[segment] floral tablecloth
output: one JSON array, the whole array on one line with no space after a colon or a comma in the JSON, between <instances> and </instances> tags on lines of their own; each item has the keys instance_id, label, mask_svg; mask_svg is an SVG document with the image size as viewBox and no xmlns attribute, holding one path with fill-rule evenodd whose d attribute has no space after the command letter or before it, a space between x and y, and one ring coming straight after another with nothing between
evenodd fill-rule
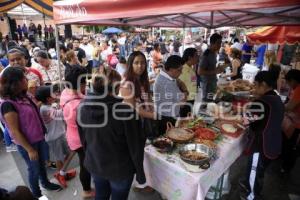
<instances>
[{"instance_id":1,"label":"floral tablecloth","mask_svg":"<svg viewBox=\"0 0 300 200\"><path fill-rule=\"evenodd\" d=\"M148 185L152 187L164 196L171 200L204 200L205 197L210 187L217 182L218 178L221 177L241 154L244 148L245 143L244 134L237 138L230 138L224 137L223 140L218 143L218 158L211 162L211 167L205 171L199 172L191 172L190 168L180 160L178 153L166 154L161 154L151 145L146 146L145 148L144 167Z\"/></svg>"}]
</instances>

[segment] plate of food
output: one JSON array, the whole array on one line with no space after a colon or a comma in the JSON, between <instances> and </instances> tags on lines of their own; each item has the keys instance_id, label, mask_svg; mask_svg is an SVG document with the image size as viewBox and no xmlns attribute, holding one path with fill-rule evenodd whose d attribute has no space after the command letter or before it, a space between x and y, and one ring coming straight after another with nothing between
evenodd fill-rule
<instances>
[{"instance_id":1,"label":"plate of food","mask_svg":"<svg viewBox=\"0 0 300 200\"><path fill-rule=\"evenodd\" d=\"M246 93L247 95L247 91L249 93L253 88L253 84L251 83L247 80L238 79L236 80L231 82L230 84L233 88L233 90L229 91L236 94L240 94L244 95Z\"/></svg>"},{"instance_id":2,"label":"plate of food","mask_svg":"<svg viewBox=\"0 0 300 200\"><path fill-rule=\"evenodd\" d=\"M152 144L157 150L158 151L162 153L164 153L171 152L174 146L174 145L173 141L168 138L164 137L160 137L155 139L152 141Z\"/></svg>"},{"instance_id":3,"label":"plate of food","mask_svg":"<svg viewBox=\"0 0 300 200\"><path fill-rule=\"evenodd\" d=\"M214 103L208 103L207 106L207 112L211 115L217 118L218 118L223 115L229 113L232 109L232 103L226 102L219 102L218 104Z\"/></svg>"},{"instance_id":4,"label":"plate of food","mask_svg":"<svg viewBox=\"0 0 300 200\"><path fill-rule=\"evenodd\" d=\"M218 124L220 125L218 125L222 133L231 137L237 138L238 137L241 135L244 129L244 127L236 122L234 121L223 121Z\"/></svg>"},{"instance_id":5,"label":"plate of food","mask_svg":"<svg viewBox=\"0 0 300 200\"><path fill-rule=\"evenodd\" d=\"M206 127L207 124L205 123L203 119L199 117L200 118L195 118L192 122L191 120L187 126L187 128L194 130L196 127Z\"/></svg>"},{"instance_id":6,"label":"plate of food","mask_svg":"<svg viewBox=\"0 0 300 200\"><path fill-rule=\"evenodd\" d=\"M180 128L174 127L169 121L167 124L167 129L166 134L165 136L170 139L174 142L180 143L184 143L189 141L193 139L194 137L194 132L192 130L185 128Z\"/></svg>"},{"instance_id":7,"label":"plate of food","mask_svg":"<svg viewBox=\"0 0 300 200\"><path fill-rule=\"evenodd\" d=\"M194 143L201 144L203 144L211 148L212 149L217 149L217 145L214 141L202 139L196 137L195 139L194 137Z\"/></svg>"},{"instance_id":8,"label":"plate of food","mask_svg":"<svg viewBox=\"0 0 300 200\"><path fill-rule=\"evenodd\" d=\"M198 168L206 169L210 167L210 161L213 156L214 153L213 153L212 149L205 145L201 144L197 144L191 143L193 144L187 144L180 148L179 153L181 159L185 162L192 165L197 165L200 167Z\"/></svg>"},{"instance_id":9,"label":"plate of food","mask_svg":"<svg viewBox=\"0 0 300 200\"><path fill-rule=\"evenodd\" d=\"M204 128L200 127L196 130L195 131L195 138L197 138L205 140L210 140L212 141L216 139L219 135L219 134L216 130L209 128Z\"/></svg>"},{"instance_id":10,"label":"plate of food","mask_svg":"<svg viewBox=\"0 0 300 200\"><path fill-rule=\"evenodd\" d=\"M242 96L249 95L251 90L253 89L253 85L250 81L241 79L236 79L238 80L231 81L230 83L218 86L218 90L222 92L226 92L230 93L234 95L240 95Z\"/></svg>"}]
</instances>

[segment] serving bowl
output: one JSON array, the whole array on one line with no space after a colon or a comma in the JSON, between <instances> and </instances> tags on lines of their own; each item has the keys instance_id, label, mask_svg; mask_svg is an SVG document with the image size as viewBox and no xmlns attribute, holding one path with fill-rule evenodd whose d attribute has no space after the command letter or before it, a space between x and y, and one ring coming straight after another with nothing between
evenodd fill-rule
<instances>
[{"instance_id":1,"label":"serving bowl","mask_svg":"<svg viewBox=\"0 0 300 200\"><path fill-rule=\"evenodd\" d=\"M179 151L180 158L185 162L192 165L197 165L200 167L198 168L206 169L210 167L210 161L212 158L214 154L213 150L206 145L202 144L200 144L190 143L192 144L188 144L181 147ZM203 155L203 158L199 159L192 159L185 156L186 152L187 154L189 152L195 152L200 154Z\"/></svg>"},{"instance_id":2,"label":"serving bowl","mask_svg":"<svg viewBox=\"0 0 300 200\"><path fill-rule=\"evenodd\" d=\"M158 151L162 153L167 153L172 151L174 147L174 145L173 141L168 138L164 137L160 137L155 139L152 141L152 144L157 150Z\"/></svg>"}]
</instances>

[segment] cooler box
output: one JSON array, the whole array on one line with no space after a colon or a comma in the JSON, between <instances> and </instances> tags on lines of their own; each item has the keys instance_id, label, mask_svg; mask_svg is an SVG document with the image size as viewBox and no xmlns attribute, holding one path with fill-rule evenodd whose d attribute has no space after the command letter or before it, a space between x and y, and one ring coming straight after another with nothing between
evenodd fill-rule
<instances>
[{"instance_id":1,"label":"cooler box","mask_svg":"<svg viewBox=\"0 0 300 200\"><path fill-rule=\"evenodd\" d=\"M247 80L251 82L252 84L254 81L254 79L259 70L259 68L253 65L251 65L247 63L243 66L242 75L244 80Z\"/></svg>"}]
</instances>

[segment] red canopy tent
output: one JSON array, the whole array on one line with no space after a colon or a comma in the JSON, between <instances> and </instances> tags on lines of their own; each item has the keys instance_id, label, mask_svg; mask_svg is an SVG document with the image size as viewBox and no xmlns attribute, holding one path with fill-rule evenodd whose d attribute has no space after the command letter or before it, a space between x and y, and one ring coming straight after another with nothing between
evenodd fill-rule
<instances>
[{"instance_id":1,"label":"red canopy tent","mask_svg":"<svg viewBox=\"0 0 300 200\"><path fill-rule=\"evenodd\" d=\"M74 0L72 1L58 1L53 4L54 20L56 24L65 24L69 23L76 24L133 25L141 26L164 27L198 27L215 28L225 26L247 26L270 25L293 25L300 24L300 0L206 0L153 0L149 1L135 0Z\"/></svg>"},{"instance_id":2,"label":"red canopy tent","mask_svg":"<svg viewBox=\"0 0 300 200\"><path fill-rule=\"evenodd\" d=\"M261 29L260 29L253 33L247 34L247 39L249 39L251 43L259 44L262 43L275 43L282 44L286 43L291 44L300 43L300 26L273 26L271 27L265 27Z\"/></svg>"},{"instance_id":3,"label":"red canopy tent","mask_svg":"<svg viewBox=\"0 0 300 200\"><path fill-rule=\"evenodd\" d=\"M300 0L208 0L119 0L72 0L67 1L58 1L53 3L53 14L55 24L91 24L114 25L128 25L158 27L205 27L210 29L227 26L255 26L278 25L300 25ZM56 42L57 50L59 47L57 37Z\"/></svg>"}]
</instances>

